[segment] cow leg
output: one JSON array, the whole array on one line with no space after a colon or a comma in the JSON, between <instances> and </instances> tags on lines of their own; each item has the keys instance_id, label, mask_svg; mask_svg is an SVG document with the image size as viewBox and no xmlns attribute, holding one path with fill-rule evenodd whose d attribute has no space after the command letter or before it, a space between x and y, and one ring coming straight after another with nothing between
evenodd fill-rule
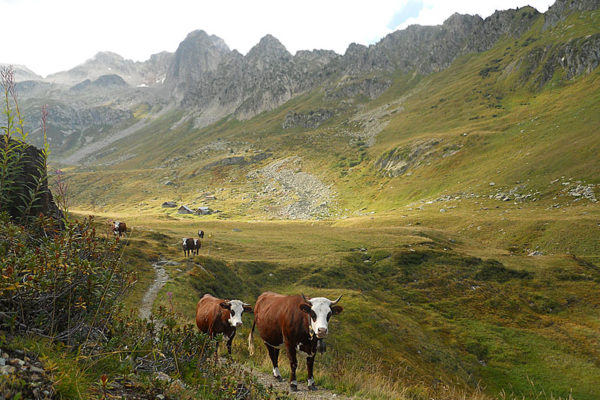
<instances>
[{"instance_id":1,"label":"cow leg","mask_svg":"<svg viewBox=\"0 0 600 400\"><path fill-rule=\"evenodd\" d=\"M232 342L236 334L236 331L234 330L231 335L227 342L227 347L229 355L231 356L232 352Z\"/></svg>"},{"instance_id":2,"label":"cow leg","mask_svg":"<svg viewBox=\"0 0 600 400\"><path fill-rule=\"evenodd\" d=\"M295 347L288 344L286 344L286 350L287 350L290 363L290 390L295 392L297 389L296 371L297 367L297 360L296 351Z\"/></svg>"},{"instance_id":3,"label":"cow leg","mask_svg":"<svg viewBox=\"0 0 600 400\"><path fill-rule=\"evenodd\" d=\"M282 378L278 368L278 359L280 350L276 348L270 346L266 344L272 363L273 367L273 374L276 380L278 381L282 381Z\"/></svg>"},{"instance_id":4,"label":"cow leg","mask_svg":"<svg viewBox=\"0 0 600 400\"><path fill-rule=\"evenodd\" d=\"M313 370L315 357L314 355L311 357L307 357L307 361L308 381L308 389L311 390L317 390L315 383L313 374Z\"/></svg>"}]
</instances>

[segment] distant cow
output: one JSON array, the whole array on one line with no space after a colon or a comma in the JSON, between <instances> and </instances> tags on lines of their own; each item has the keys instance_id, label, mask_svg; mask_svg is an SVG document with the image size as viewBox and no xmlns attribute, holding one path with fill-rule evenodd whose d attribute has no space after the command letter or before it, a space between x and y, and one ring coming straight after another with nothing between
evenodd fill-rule
<instances>
[{"instance_id":1,"label":"distant cow","mask_svg":"<svg viewBox=\"0 0 600 400\"><path fill-rule=\"evenodd\" d=\"M126 224L124 222L116 221L114 223L113 229L113 233L118 236L121 237L123 233L125 233L127 230Z\"/></svg>"},{"instance_id":2,"label":"distant cow","mask_svg":"<svg viewBox=\"0 0 600 400\"><path fill-rule=\"evenodd\" d=\"M195 239L191 238L183 238L182 241L182 248L185 256L193 255L193 254L195 250Z\"/></svg>"},{"instance_id":3,"label":"distant cow","mask_svg":"<svg viewBox=\"0 0 600 400\"><path fill-rule=\"evenodd\" d=\"M201 247L201 241L198 239L194 239L194 243L193 250L192 252L196 255L198 255Z\"/></svg>"},{"instance_id":4,"label":"distant cow","mask_svg":"<svg viewBox=\"0 0 600 400\"><path fill-rule=\"evenodd\" d=\"M201 239L204 238L204 232L203 230L199 230L198 233L198 235Z\"/></svg>"},{"instance_id":5,"label":"distant cow","mask_svg":"<svg viewBox=\"0 0 600 400\"><path fill-rule=\"evenodd\" d=\"M282 380L278 367L278 357L281 348L285 346L290 362L290 390L297 391L296 371L297 367L297 352L307 357L308 385L308 390L316 390L313 372L314 361L318 346L320 350L324 352L324 344L322 340L328 335L328 322L331 316L343 312L343 307L335 305L341 300L341 295L335 302L321 296L307 300L304 295L286 296L271 292L265 292L258 297L254 309L255 319L249 337L249 351L251 356L254 352L253 337L255 325L257 327L260 335L266 346L273 365L273 375L278 381Z\"/></svg>"},{"instance_id":6,"label":"distant cow","mask_svg":"<svg viewBox=\"0 0 600 400\"><path fill-rule=\"evenodd\" d=\"M200 331L206 333L211 337L213 337L220 333L224 335L227 339L227 345L228 353L231 354L231 344L236 333L236 329L242 326L242 315L244 311L252 313L253 311L251 306L239 300L225 300L214 297L210 294L206 294L197 302L196 313L196 325Z\"/></svg>"}]
</instances>

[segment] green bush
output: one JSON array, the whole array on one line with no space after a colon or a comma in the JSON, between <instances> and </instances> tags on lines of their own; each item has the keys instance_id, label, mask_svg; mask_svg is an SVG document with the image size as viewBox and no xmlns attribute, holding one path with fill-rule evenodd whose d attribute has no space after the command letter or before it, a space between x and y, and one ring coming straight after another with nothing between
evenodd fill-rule
<instances>
[{"instance_id":1,"label":"green bush","mask_svg":"<svg viewBox=\"0 0 600 400\"><path fill-rule=\"evenodd\" d=\"M11 222L8 214L2 213L0 219L0 327L19 332L36 332L70 344L92 336L104 335L108 320L119 310L121 297L133 279L120 262L118 249L119 239L110 237L105 239L97 237L92 217L68 225L64 230L55 231L53 221L42 218L38 219L35 230Z\"/></svg>"}]
</instances>

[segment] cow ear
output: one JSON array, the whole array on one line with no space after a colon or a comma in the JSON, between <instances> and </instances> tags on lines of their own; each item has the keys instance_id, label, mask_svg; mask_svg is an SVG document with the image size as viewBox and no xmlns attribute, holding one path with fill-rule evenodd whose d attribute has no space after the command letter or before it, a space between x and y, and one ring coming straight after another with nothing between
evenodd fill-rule
<instances>
[{"instance_id":1,"label":"cow ear","mask_svg":"<svg viewBox=\"0 0 600 400\"><path fill-rule=\"evenodd\" d=\"M299 305L300 310L308 314L312 313L311 312L311 307L307 304L303 303Z\"/></svg>"},{"instance_id":2,"label":"cow ear","mask_svg":"<svg viewBox=\"0 0 600 400\"><path fill-rule=\"evenodd\" d=\"M252 306L248 305L244 305L243 308L245 312L249 313L253 313L253 310Z\"/></svg>"},{"instance_id":3,"label":"cow ear","mask_svg":"<svg viewBox=\"0 0 600 400\"><path fill-rule=\"evenodd\" d=\"M221 308L227 309L231 309L230 303L229 305L227 302L222 302L219 304Z\"/></svg>"},{"instance_id":4,"label":"cow ear","mask_svg":"<svg viewBox=\"0 0 600 400\"><path fill-rule=\"evenodd\" d=\"M341 313L343 311L343 307L341 306L336 306L338 305L331 307L332 315L336 315Z\"/></svg>"}]
</instances>

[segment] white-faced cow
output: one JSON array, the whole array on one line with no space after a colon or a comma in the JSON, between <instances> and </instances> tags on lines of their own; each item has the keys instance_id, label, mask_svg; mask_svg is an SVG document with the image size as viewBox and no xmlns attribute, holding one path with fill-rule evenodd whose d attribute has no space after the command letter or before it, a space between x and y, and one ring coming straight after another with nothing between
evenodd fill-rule
<instances>
[{"instance_id":1,"label":"white-faced cow","mask_svg":"<svg viewBox=\"0 0 600 400\"><path fill-rule=\"evenodd\" d=\"M182 248L185 256L193 255L193 254L195 250L195 239L191 238L183 238L182 241Z\"/></svg>"},{"instance_id":2,"label":"white-faced cow","mask_svg":"<svg viewBox=\"0 0 600 400\"><path fill-rule=\"evenodd\" d=\"M198 255L201 247L201 243L199 239L194 239L193 253L196 255Z\"/></svg>"},{"instance_id":3,"label":"white-faced cow","mask_svg":"<svg viewBox=\"0 0 600 400\"><path fill-rule=\"evenodd\" d=\"M204 232L203 230L199 230L198 233L198 235L201 239L204 238Z\"/></svg>"},{"instance_id":4,"label":"white-faced cow","mask_svg":"<svg viewBox=\"0 0 600 400\"><path fill-rule=\"evenodd\" d=\"M114 223L113 229L113 233L118 236L121 237L123 233L125 233L127 230L126 224L124 222L116 221Z\"/></svg>"},{"instance_id":5,"label":"white-faced cow","mask_svg":"<svg viewBox=\"0 0 600 400\"><path fill-rule=\"evenodd\" d=\"M206 333L211 337L213 337L220 333L227 338L227 345L228 353L231 354L231 344L236 333L236 329L242 326L242 315L244 311L252 313L253 311L251 306L239 300L225 300L214 297L210 294L206 294L197 302L196 313L196 325L200 331Z\"/></svg>"},{"instance_id":6,"label":"white-faced cow","mask_svg":"<svg viewBox=\"0 0 600 400\"><path fill-rule=\"evenodd\" d=\"M321 297L306 299L304 295L286 296L271 292L265 292L258 297L254 309L255 319L248 339L250 355L254 353L253 337L255 325L262 339L266 346L273 365L273 375L278 381L282 380L278 367L278 357L281 348L285 346L290 362L290 390L297 391L296 371L297 367L297 353L307 357L308 385L309 390L316 390L313 372L314 361L318 347L320 351L324 351L324 344L322 340L328 335L328 322L331 316L341 313L344 308L336 305L341 297L334 301Z\"/></svg>"}]
</instances>

